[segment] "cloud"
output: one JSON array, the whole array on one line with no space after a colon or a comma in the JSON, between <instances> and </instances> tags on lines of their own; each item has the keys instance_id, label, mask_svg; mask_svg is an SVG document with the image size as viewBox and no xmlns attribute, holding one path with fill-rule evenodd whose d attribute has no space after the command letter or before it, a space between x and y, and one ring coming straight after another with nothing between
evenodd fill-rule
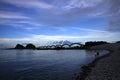
<instances>
[{"instance_id":1,"label":"cloud","mask_svg":"<svg viewBox=\"0 0 120 80\"><path fill-rule=\"evenodd\" d=\"M37 10L42 9L49 9L53 8L53 6L39 0L18 0L20 1L16 0L11 0L13 1L9 0L3 0L3 2L5 2L19 7L30 8Z\"/></svg>"},{"instance_id":2,"label":"cloud","mask_svg":"<svg viewBox=\"0 0 120 80\"><path fill-rule=\"evenodd\" d=\"M61 36L57 35L59 36L55 36L41 35L33 35L32 37L28 38L0 38L1 43L2 42L6 42L9 41L7 42L12 41L32 41L30 42L36 41L34 42L39 41L56 41L59 40L57 41L62 40L77 40L85 38L85 39L88 38L100 38L101 36L94 35L84 36Z\"/></svg>"},{"instance_id":3,"label":"cloud","mask_svg":"<svg viewBox=\"0 0 120 80\"><path fill-rule=\"evenodd\" d=\"M2 42L15 41L29 41L31 39L27 38L0 38L1 43Z\"/></svg>"},{"instance_id":4,"label":"cloud","mask_svg":"<svg viewBox=\"0 0 120 80\"><path fill-rule=\"evenodd\" d=\"M119 33L120 29L120 0L109 0L109 3L110 7L108 11L105 13L110 15L109 22L108 20L109 25L107 26L109 26L109 30L114 32L118 31Z\"/></svg>"},{"instance_id":5,"label":"cloud","mask_svg":"<svg viewBox=\"0 0 120 80\"><path fill-rule=\"evenodd\" d=\"M82 1L78 0L71 1L73 0L70 1L72 2L68 3L70 4L65 7L72 10L70 10L70 11L64 14L64 16L69 18L71 17L80 16L80 14L84 14L89 16L87 17L95 18L93 17L98 17L98 18L102 17L106 17L107 18L107 22L106 22L108 25L108 29L106 30L114 32L116 31L119 32L120 30L120 16L119 18L120 12L120 0L93 0L95 1L91 0L93 1L85 0L80 0Z\"/></svg>"},{"instance_id":6,"label":"cloud","mask_svg":"<svg viewBox=\"0 0 120 80\"><path fill-rule=\"evenodd\" d=\"M56 36L52 36L42 35L34 35L35 40L36 39L41 39L50 41L49 40L55 41L53 40L59 40L57 41L62 40L78 40L83 39L96 38L103 38L103 36L93 35L79 36L58 36L60 35ZM107 37L106 35L105 37Z\"/></svg>"},{"instance_id":7,"label":"cloud","mask_svg":"<svg viewBox=\"0 0 120 80\"><path fill-rule=\"evenodd\" d=\"M120 29L120 20L119 18L120 12L119 8L120 0L51 0L53 1L45 0L12 0L3 0L1 1L11 5L19 7L26 10L26 8L31 10L31 13L33 10L37 10L38 11L33 14L30 14L30 18L36 22L36 27L37 25L41 27L40 24L43 25L45 24L52 27L64 26L68 26L76 24L83 24L80 22L84 21L84 22L88 20L88 19L92 19L97 17L98 20L102 17L107 19L107 21L103 23L107 24L106 23L108 24L108 30L111 31L119 31ZM3 13L0 17L3 18L14 18L23 19L28 17L20 14L14 14L10 16L8 15L12 13L6 13L6 15L4 14ZM35 26L34 22L29 23L26 21L25 21L26 23L31 24L33 23ZM24 11L23 13L25 14ZM64 29L63 31L65 31ZM61 30L62 32L62 29Z\"/></svg>"},{"instance_id":8,"label":"cloud","mask_svg":"<svg viewBox=\"0 0 120 80\"><path fill-rule=\"evenodd\" d=\"M4 11L0 11L0 19L29 19L29 17L28 17L16 12L10 12Z\"/></svg>"},{"instance_id":9,"label":"cloud","mask_svg":"<svg viewBox=\"0 0 120 80\"><path fill-rule=\"evenodd\" d=\"M55 4L52 6L56 6L57 10L55 9L51 9L51 11L45 11L44 13L44 11L39 14L36 15L36 19L38 19L38 21L44 24L47 24L51 26L70 26L71 24L75 24L79 22L79 23L86 20L90 18L95 18L92 16L98 16L102 14L104 14L102 13L106 10L101 11L103 10L100 9L104 7L101 7L106 5L102 3L106 3L102 1L104 0L90 0L92 1L86 0L69 0L68 3L67 1L65 5L63 0L63 3L60 4L64 4L59 7L55 5L60 2L59 1Z\"/></svg>"},{"instance_id":10,"label":"cloud","mask_svg":"<svg viewBox=\"0 0 120 80\"><path fill-rule=\"evenodd\" d=\"M95 34L97 33L95 32L92 33L88 35L80 36L66 36L68 35L64 36L58 35L54 36L48 35L39 35L33 34L29 37L23 38L0 38L0 44L3 44L0 47L1 48L3 48L3 45L4 45L5 49L7 47L15 47L13 46L19 43L23 44L26 43L32 43L38 46L43 45L48 45L48 42L52 42L56 41L67 40L74 42L79 42L79 41L83 42L90 41L119 41L120 37L115 36L116 35L118 35L119 36L120 34L116 32L117 33L99 33ZM5 46L6 43L7 45L7 46ZM10 45L8 46L9 45L7 44L12 44ZM114 40L113 38L114 37Z\"/></svg>"},{"instance_id":11,"label":"cloud","mask_svg":"<svg viewBox=\"0 0 120 80\"><path fill-rule=\"evenodd\" d=\"M3 2L14 5L15 6L19 7L23 9L27 8L29 9L36 10L38 11L34 13L36 14L31 15L32 18L43 24L46 24L50 26L69 26L69 25L77 23L79 20L79 23L82 19L83 20L79 14L84 13L89 13L94 10L97 9L98 6L96 6L102 2L101 0L90 0L92 1L86 0L55 0L49 1L49 4L48 1L44 0L18 0L20 1L16 0L2 0Z\"/></svg>"},{"instance_id":12,"label":"cloud","mask_svg":"<svg viewBox=\"0 0 120 80\"><path fill-rule=\"evenodd\" d=\"M78 41L82 39L89 39L94 38L92 39L96 38L100 39L101 38L108 38L114 35L114 33L110 33L106 31L96 30L88 29L78 28L80 29L77 28L73 28L79 30L84 30L86 33L86 31L90 33L89 34L81 36L77 36L67 35L39 35L33 34L29 37L25 38L0 38L1 43L2 42L7 41L29 41L33 42L46 41L52 41L67 40L71 40L76 41L77 40ZM96 33L97 31L97 35Z\"/></svg>"},{"instance_id":13,"label":"cloud","mask_svg":"<svg viewBox=\"0 0 120 80\"><path fill-rule=\"evenodd\" d=\"M97 30L84 28L76 27L72 27L72 29L80 30L88 32L92 32L103 33L111 33L109 31Z\"/></svg>"},{"instance_id":14,"label":"cloud","mask_svg":"<svg viewBox=\"0 0 120 80\"><path fill-rule=\"evenodd\" d=\"M37 26L33 26L35 27L31 26L26 26L25 28L25 24L20 23L22 24L15 23L11 23L7 24L7 23L3 25L8 25L8 26L13 28L20 29L27 31L31 31L41 29L40 25L39 27ZM27 25L28 25L28 24L27 23Z\"/></svg>"},{"instance_id":15,"label":"cloud","mask_svg":"<svg viewBox=\"0 0 120 80\"><path fill-rule=\"evenodd\" d=\"M64 8L68 9L77 8L83 8L92 7L101 2L103 0L70 0L70 1Z\"/></svg>"},{"instance_id":16,"label":"cloud","mask_svg":"<svg viewBox=\"0 0 120 80\"><path fill-rule=\"evenodd\" d=\"M68 26L72 24L74 24L83 20L86 20L82 18L79 14L83 14L86 13L91 14L89 13L95 10L99 8L96 8L101 5L103 0L102 1L100 0L90 0L92 1L86 0L53 0L48 3L48 1L44 0L18 0L20 1L16 0L3 0L1 1L21 8L24 9L28 8L29 9L36 10L38 11L31 15L31 18L35 20L42 24L46 24L50 26Z\"/></svg>"},{"instance_id":17,"label":"cloud","mask_svg":"<svg viewBox=\"0 0 120 80\"><path fill-rule=\"evenodd\" d=\"M32 17L30 17L22 14L22 13L7 11L0 11L0 25L7 25L7 26L21 29L30 30L39 29L44 26L46 25L41 24L38 22L33 20Z\"/></svg>"},{"instance_id":18,"label":"cloud","mask_svg":"<svg viewBox=\"0 0 120 80\"><path fill-rule=\"evenodd\" d=\"M14 19L0 19L0 24L4 25L8 25L12 27L21 27L19 26L26 28L26 27L35 26L32 28L36 27L40 28L42 26L46 26L44 25L43 25L37 22L33 21L29 19L16 19L18 20ZM26 26L24 25L30 25L28 26L24 27Z\"/></svg>"},{"instance_id":19,"label":"cloud","mask_svg":"<svg viewBox=\"0 0 120 80\"><path fill-rule=\"evenodd\" d=\"M120 34L118 32L114 33L116 32L112 33L107 31L97 30L91 29L81 28L77 28L73 27L72 29L76 32L77 29L79 32L84 31L84 33L88 32L88 34L82 35L73 35L75 36L71 35L67 34L69 35L57 35L59 34L54 35L50 35L34 34L29 34L29 36L27 35L26 37L16 38L0 38L0 44L5 44L3 43L15 45L18 43L22 43L20 44L25 43L32 43L38 46L43 45L45 45L49 43L47 42L52 42L56 41L67 40L74 42L79 42L79 41L83 42L90 41L116 41L120 39L120 37L118 37ZM71 32L70 34L72 34Z\"/></svg>"}]
</instances>

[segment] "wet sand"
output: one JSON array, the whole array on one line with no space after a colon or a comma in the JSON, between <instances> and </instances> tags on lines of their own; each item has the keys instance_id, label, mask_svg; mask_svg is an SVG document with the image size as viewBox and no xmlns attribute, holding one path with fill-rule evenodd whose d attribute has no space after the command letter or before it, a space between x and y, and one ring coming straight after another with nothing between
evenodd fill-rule
<instances>
[{"instance_id":1,"label":"wet sand","mask_svg":"<svg viewBox=\"0 0 120 80\"><path fill-rule=\"evenodd\" d=\"M87 65L82 67L82 70L83 72L81 76L78 76L76 80L120 80L120 43L115 43L111 44L106 44L93 47L90 49L94 49L99 50L97 49L105 50L109 50L110 52L110 53L106 55L96 59L91 63L90 63Z\"/></svg>"}]
</instances>

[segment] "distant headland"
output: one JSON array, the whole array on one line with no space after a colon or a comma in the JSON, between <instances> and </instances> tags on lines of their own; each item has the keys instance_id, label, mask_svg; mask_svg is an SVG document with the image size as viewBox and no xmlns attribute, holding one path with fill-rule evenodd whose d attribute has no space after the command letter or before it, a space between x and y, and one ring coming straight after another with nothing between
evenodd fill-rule
<instances>
[{"instance_id":1,"label":"distant headland","mask_svg":"<svg viewBox=\"0 0 120 80\"><path fill-rule=\"evenodd\" d=\"M64 49L88 49L93 46L104 44L110 44L108 42L104 41L88 41L90 42L85 42L85 44L82 44L78 42L79 43L75 43L63 44L54 44L43 46L36 47L34 44L30 43L25 45L25 46L21 44L18 44L13 48L10 49L26 49L39 50L52 50L57 49L55 50ZM118 42L115 43L117 43L120 42L119 40Z\"/></svg>"}]
</instances>

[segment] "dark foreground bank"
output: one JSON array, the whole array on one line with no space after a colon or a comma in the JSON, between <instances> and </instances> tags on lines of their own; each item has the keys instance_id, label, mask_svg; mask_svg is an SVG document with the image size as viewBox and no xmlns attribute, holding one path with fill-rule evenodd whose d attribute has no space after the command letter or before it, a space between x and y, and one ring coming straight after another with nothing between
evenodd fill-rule
<instances>
[{"instance_id":1,"label":"dark foreground bank","mask_svg":"<svg viewBox=\"0 0 120 80\"><path fill-rule=\"evenodd\" d=\"M120 62L119 64L120 60L120 44L116 43L118 44L108 44L96 46L91 48L92 49L100 49L109 50L110 52L110 53L106 55L96 59L91 63L89 63L89 64L82 67L82 75L79 76L75 79L78 80L120 80L120 70L119 66L120 68Z\"/></svg>"}]
</instances>

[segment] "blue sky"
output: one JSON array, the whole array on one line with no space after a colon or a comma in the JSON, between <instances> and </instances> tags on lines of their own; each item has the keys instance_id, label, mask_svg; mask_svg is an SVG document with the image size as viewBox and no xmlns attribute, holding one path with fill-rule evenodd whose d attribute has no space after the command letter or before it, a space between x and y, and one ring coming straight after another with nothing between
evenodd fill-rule
<instances>
[{"instance_id":1,"label":"blue sky","mask_svg":"<svg viewBox=\"0 0 120 80\"><path fill-rule=\"evenodd\" d=\"M120 5L120 0L0 0L0 44L3 46L5 44L13 45L19 43L25 43L44 44L48 42L53 41L67 40L75 42L96 41L116 41L120 40L120 17L119 19L120 12L120 8L119 3Z\"/></svg>"}]
</instances>

